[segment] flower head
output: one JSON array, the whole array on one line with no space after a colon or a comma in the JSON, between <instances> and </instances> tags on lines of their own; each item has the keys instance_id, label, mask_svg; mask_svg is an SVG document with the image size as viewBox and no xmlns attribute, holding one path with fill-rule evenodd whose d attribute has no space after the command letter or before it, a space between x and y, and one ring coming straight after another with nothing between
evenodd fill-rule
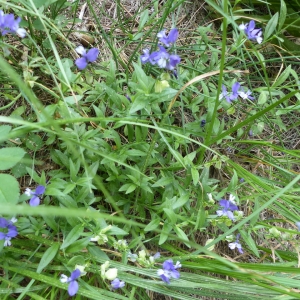
<instances>
[{"instance_id":1,"label":"flower head","mask_svg":"<svg viewBox=\"0 0 300 300\"><path fill-rule=\"evenodd\" d=\"M7 34L8 33L17 34L22 38L26 37L26 33L25 29L21 28L19 28L19 23L21 22L21 18L19 17L18 16L15 20L15 16L12 14L4 14L2 10L0 10L0 32L2 35L3 36Z\"/></svg>"},{"instance_id":2,"label":"flower head","mask_svg":"<svg viewBox=\"0 0 300 300\"><path fill-rule=\"evenodd\" d=\"M4 218L0 218L0 228L5 229L3 230L7 232L0 232L0 240L4 240L4 246L10 246L11 244L10 239L11 241L11 238L15 237L19 234L18 233L16 226L13 225L13 221L8 220Z\"/></svg>"},{"instance_id":3,"label":"flower head","mask_svg":"<svg viewBox=\"0 0 300 300\"><path fill-rule=\"evenodd\" d=\"M167 48L168 47L172 46L170 45L175 43L179 35L178 29L174 28L172 29L171 29L168 36L165 34L166 30L163 30L158 33L157 36L158 37L160 42L164 44Z\"/></svg>"},{"instance_id":4,"label":"flower head","mask_svg":"<svg viewBox=\"0 0 300 300\"><path fill-rule=\"evenodd\" d=\"M29 196L33 196L32 197L29 202L30 206L38 206L40 203L40 195L41 197L44 193L45 191L45 186L41 185L39 185L36 189L34 193L30 188L26 188L25 193L25 195Z\"/></svg>"},{"instance_id":5,"label":"flower head","mask_svg":"<svg viewBox=\"0 0 300 300\"><path fill-rule=\"evenodd\" d=\"M229 104L230 103L232 102L232 101L237 99L239 95L238 93L239 87L240 89L240 84L237 82L232 85L232 91L231 93L227 91L226 87L223 84L222 87L222 91L220 95L220 101L223 98L225 98Z\"/></svg>"},{"instance_id":6,"label":"flower head","mask_svg":"<svg viewBox=\"0 0 300 300\"><path fill-rule=\"evenodd\" d=\"M238 252L242 254L243 252L243 250L241 244L239 243L239 239L240 235L239 233L236 237L236 241L231 243L228 244L230 245L228 245L231 250L234 250L236 247L238 251L240 251Z\"/></svg>"},{"instance_id":7,"label":"flower head","mask_svg":"<svg viewBox=\"0 0 300 300\"><path fill-rule=\"evenodd\" d=\"M163 269L159 269L157 272L161 279L168 284L170 283L170 279L173 278L177 279L180 277L180 273L176 270L181 267L181 265L179 261L174 265L172 259L169 260L166 260L163 264Z\"/></svg>"},{"instance_id":8,"label":"flower head","mask_svg":"<svg viewBox=\"0 0 300 300\"><path fill-rule=\"evenodd\" d=\"M248 39L251 40L256 40L258 44L262 43L263 38L262 37L262 29L260 28L255 28L255 22L256 21L252 20L248 23L239 25L239 28L244 31L247 36Z\"/></svg>"},{"instance_id":9,"label":"flower head","mask_svg":"<svg viewBox=\"0 0 300 300\"><path fill-rule=\"evenodd\" d=\"M125 282L124 281L120 281L118 278L114 278L116 279L112 280L111 285L113 289L123 288L125 286Z\"/></svg>"},{"instance_id":10,"label":"flower head","mask_svg":"<svg viewBox=\"0 0 300 300\"><path fill-rule=\"evenodd\" d=\"M70 296L74 296L77 292L79 288L78 281L77 283L76 279L79 278L81 273L79 269L77 269L72 272L70 277L65 276L67 275L62 274L60 280L63 283L69 283L68 290L68 292Z\"/></svg>"},{"instance_id":11,"label":"flower head","mask_svg":"<svg viewBox=\"0 0 300 300\"><path fill-rule=\"evenodd\" d=\"M176 66L180 61L181 60L179 56L174 54L170 55L164 47L160 46L159 45L160 50L158 51L156 51L150 54L149 58L149 62L153 65L157 65L161 68L165 68L169 70L174 70Z\"/></svg>"},{"instance_id":12,"label":"flower head","mask_svg":"<svg viewBox=\"0 0 300 300\"><path fill-rule=\"evenodd\" d=\"M82 70L86 68L89 62L95 62L99 54L99 50L96 48L91 48L87 53L83 46L80 46L75 49L78 54L82 55L82 57L77 59L76 59L75 63L79 70Z\"/></svg>"},{"instance_id":13,"label":"flower head","mask_svg":"<svg viewBox=\"0 0 300 300\"><path fill-rule=\"evenodd\" d=\"M216 212L218 216L227 216L229 219L234 220L234 216L232 211L234 211L238 210L238 208L235 204L228 200L223 199L219 201L220 206L224 208L223 209Z\"/></svg>"}]
</instances>

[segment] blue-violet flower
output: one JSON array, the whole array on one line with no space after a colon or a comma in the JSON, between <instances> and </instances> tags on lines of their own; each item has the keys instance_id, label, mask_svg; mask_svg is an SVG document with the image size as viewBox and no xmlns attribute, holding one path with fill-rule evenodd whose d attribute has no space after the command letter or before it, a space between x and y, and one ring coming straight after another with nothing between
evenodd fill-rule
<instances>
[{"instance_id":1,"label":"blue-violet flower","mask_svg":"<svg viewBox=\"0 0 300 300\"><path fill-rule=\"evenodd\" d=\"M96 48L91 48L87 53L83 46L80 46L75 49L78 54L82 55L82 57L77 59L76 59L75 63L79 70L82 70L86 68L88 64L88 63L96 61L97 58L99 54L99 50Z\"/></svg>"},{"instance_id":2,"label":"blue-violet flower","mask_svg":"<svg viewBox=\"0 0 300 300\"><path fill-rule=\"evenodd\" d=\"M21 18L19 16L16 20L15 17L13 14L4 14L4 13L1 9L0 11L0 32L2 36L6 35L8 33L17 34L22 38L26 37L26 33L25 29L21 28L19 28L19 23L21 22Z\"/></svg>"},{"instance_id":3,"label":"blue-violet flower","mask_svg":"<svg viewBox=\"0 0 300 300\"><path fill-rule=\"evenodd\" d=\"M72 272L70 277L65 276L67 275L62 274L60 280L63 283L69 283L68 290L68 292L70 296L74 296L77 292L79 288L78 281L77 283L76 279L79 278L81 273L79 269L77 269Z\"/></svg>"},{"instance_id":4,"label":"blue-violet flower","mask_svg":"<svg viewBox=\"0 0 300 300\"><path fill-rule=\"evenodd\" d=\"M165 34L166 30L163 30L158 33L157 36L158 37L160 42L164 44L166 47L170 47L172 43L173 44L174 44L178 38L179 34L178 30L176 28L172 28L174 29L171 29L168 36Z\"/></svg>"},{"instance_id":5,"label":"blue-violet flower","mask_svg":"<svg viewBox=\"0 0 300 300\"><path fill-rule=\"evenodd\" d=\"M223 97L224 98L228 101L227 102L231 103L232 101L237 99L239 95L238 93L239 87L240 89L240 84L237 82L232 85L232 91L233 92L229 93L224 85L222 85L222 93L220 95L220 101Z\"/></svg>"},{"instance_id":6,"label":"blue-violet flower","mask_svg":"<svg viewBox=\"0 0 300 300\"><path fill-rule=\"evenodd\" d=\"M149 58L149 62L153 65L157 64L160 68L165 68L169 70L174 70L176 66L180 61L181 60L179 56L174 54L172 54L170 55L164 47L160 46L159 45L160 50L155 52L151 53Z\"/></svg>"},{"instance_id":7,"label":"blue-violet flower","mask_svg":"<svg viewBox=\"0 0 300 300\"><path fill-rule=\"evenodd\" d=\"M240 88L242 89L239 91L238 90L238 95L243 99L245 100L246 99L254 100L255 99L252 95L251 97L252 92L249 90L246 92L245 93L244 88Z\"/></svg>"},{"instance_id":8,"label":"blue-violet flower","mask_svg":"<svg viewBox=\"0 0 300 300\"><path fill-rule=\"evenodd\" d=\"M256 40L258 44L262 43L263 38L262 37L262 29L260 28L255 28L255 22L256 21L252 20L248 23L239 25L239 28L244 31L247 36L248 39L251 40Z\"/></svg>"},{"instance_id":9,"label":"blue-violet flower","mask_svg":"<svg viewBox=\"0 0 300 300\"><path fill-rule=\"evenodd\" d=\"M19 234L18 233L16 226L13 225L13 219L10 221L4 218L0 218L0 228L2 228L6 230L6 232L0 232L0 240L4 240L4 246L10 246L11 244L10 239L11 241L11 238L15 237Z\"/></svg>"},{"instance_id":10,"label":"blue-violet flower","mask_svg":"<svg viewBox=\"0 0 300 300\"><path fill-rule=\"evenodd\" d=\"M239 253L243 254L243 250L241 244L239 243L239 239L240 235L239 233L236 237L236 241L231 243L228 244L230 245L228 245L231 250L234 250L236 247L237 249L239 252Z\"/></svg>"},{"instance_id":11,"label":"blue-violet flower","mask_svg":"<svg viewBox=\"0 0 300 300\"><path fill-rule=\"evenodd\" d=\"M238 210L238 208L233 202L228 200L223 199L219 201L220 206L224 208L221 210L217 210L216 212L218 216L227 216L229 219L234 220L234 216L232 211L234 211Z\"/></svg>"},{"instance_id":12,"label":"blue-violet flower","mask_svg":"<svg viewBox=\"0 0 300 300\"><path fill-rule=\"evenodd\" d=\"M182 266L178 260L174 266L172 258L168 260L166 260L163 264L163 269L159 269L157 272L161 279L168 284L170 283L170 279L173 278L177 279L180 277L180 273L176 270Z\"/></svg>"},{"instance_id":13,"label":"blue-violet flower","mask_svg":"<svg viewBox=\"0 0 300 300\"><path fill-rule=\"evenodd\" d=\"M111 280L111 285L113 289L123 288L125 286L125 282L123 281L121 281L117 278L115 278L112 282Z\"/></svg>"},{"instance_id":14,"label":"blue-violet flower","mask_svg":"<svg viewBox=\"0 0 300 300\"><path fill-rule=\"evenodd\" d=\"M33 196L30 200L29 202L30 206L38 206L40 204L40 200L41 200L39 196L43 195L45 191L45 186L41 185L39 185L36 189L34 193L30 188L26 188L25 193L25 195L30 196L28 197Z\"/></svg>"}]
</instances>

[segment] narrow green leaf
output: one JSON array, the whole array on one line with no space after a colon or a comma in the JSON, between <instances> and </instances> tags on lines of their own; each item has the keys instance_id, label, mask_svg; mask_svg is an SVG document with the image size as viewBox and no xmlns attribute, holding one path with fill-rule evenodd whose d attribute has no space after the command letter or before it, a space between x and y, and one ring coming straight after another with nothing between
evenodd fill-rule
<instances>
[{"instance_id":1,"label":"narrow green leaf","mask_svg":"<svg viewBox=\"0 0 300 300\"><path fill-rule=\"evenodd\" d=\"M53 243L51 247L45 251L45 252L43 255L39 264L36 272L39 273L50 263L57 253L60 245L58 244L60 243Z\"/></svg>"},{"instance_id":2,"label":"narrow green leaf","mask_svg":"<svg viewBox=\"0 0 300 300\"><path fill-rule=\"evenodd\" d=\"M79 224L73 228L69 233L60 248L60 249L64 249L66 248L73 243L80 237L82 233L84 228L83 228L82 224Z\"/></svg>"},{"instance_id":3,"label":"narrow green leaf","mask_svg":"<svg viewBox=\"0 0 300 300\"><path fill-rule=\"evenodd\" d=\"M264 40L266 40L271 36L275 29L278 23L278 20L279 16L278 11L268 22L266 28L264 32Z\"/></svg>"},{"instance_id":4,"label":"narrow green leaf","mask_svg":"<svg viewBox=\"0 0 300 300\"><path fill-rule=\"evenodd\" d=\"M287 8L284 0L281 0L280 13L278 24L278 31L280 31L283 26L286 19L287 12Z\"/></svg>"},{"instance_id":5,"label":"narrow green leaf","mask_svg":"<svg viewBox=\"0 0 300 300\"><path fill-rule=\"evenodd\" d=\"M152 231L156 229L159 225L160 221L160 218L158 217L154 219L144 228L144 231Z\"/></svg>"}]
</instances>

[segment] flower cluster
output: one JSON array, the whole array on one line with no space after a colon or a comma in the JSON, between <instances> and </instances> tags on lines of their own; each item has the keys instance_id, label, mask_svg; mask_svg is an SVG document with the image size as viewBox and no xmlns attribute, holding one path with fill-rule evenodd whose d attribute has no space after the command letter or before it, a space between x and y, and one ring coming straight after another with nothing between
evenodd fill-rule
<instances>
[{"instance_id":1,"label":"flower cluster","mask_svg":"<svg viewBox=\"0 0 300 300\"><path fill-rule=\"evenodd\" d=\"M159 49L159 51L155 51L151 53L149 49L144 49L143 51L143 55L140 56L141 62L144 64L148 62L153 65L157 65L158 67L167 69L168 70L174 70L177 64L179 64L180 60L181 60L179 56L175 54L169 54L167 50L162 46L160 44ZM167 47L169 47L176 42L176 41L178 37L178 30L175 28L170 31L170 32L168 36L166 35L165 30L162 31L157 34L159 41Z\"/></svg>"},{"instance_id":2,"label":"flower cluster","mask_svg":"<svg viewBox=\"0 0 300 300\"><path fill-rule=\"evenodd\" d=\"M145 267L153 267L156 259L160 258L160 253L158 252L152 256L152 255L147 254L145 250L142 250L138 252L138 256L137 254L132 254L130 250L127 255L127 256L130 261L134 262L136 261L141 265Z\"/></svg>"},{"instance_id":3,"label":"flower cluster","mask_svg":"<svg viewBox=\"0 0 300 300\"><path fill-rule=\"evenodd\" d=\"M117 278L118 274L118 269L116 268L109 268L109 261L107 261L103 264L102 264L100 268L101 276L104 279L111 280L111 287L114 289L122 288L125 286L125 282L120 280Z\"/></svg>"},{"instance_id":4,"label":"flower cluster","mask_svg":"<svg viewBox=\"0 0 300 300\"><path fill-rule=\"evenodd\" d=\"M228 103L230 103L234 100L236 100L239 96L243 99L245 100L246 99L254 100L254 97L250 95L253 93L249 90L245 92L245 88L241 87L240 83L237 82L233 84L231 88L232 91L230 92L229 93L224 85L222 85L222 91L220 95L220 100L224 98L225 98Z\"/></svg>"},{"instance_id":5,"label":"flower cluster","mask_svg":"<svg viewBox=\"0 0 300 300\"><path fill-rule=\"evenodd\" d=\"M41 185L39 185L36 189L34 193L30 188L26 188L25 193L28 197L32 196L29 202L30 206L38 206L40 203L40 196L42 196L44 194L45 190L45 186Z\"/></svg>"},{"instance_id":6,"label":"flower cluster","mask_svg":"<svg viewBox=\"0 0 300 300\"><path fill-rule=\"evenodd\" d=\"M239 28L244 31L246 35L249 40L256 40L258 44L262 43L263 38L262 37L262 29L260 28L255 28L255 22L256 21L252 20L248 23L244 24L243 23L239 25Z\"/></svg>"},{"instance_id":7,"label":"flower cluster","mask_svg":"<svg viewBox=\"0 0 300 300\"><path fill-rule=\"evenodd\" d=\"M170 260L166 260L163 264L163 269L159 269L157 272L161 279L168 284L170 283L170 279L173 278L178 279L180 276L180 274L178 270L176 270L182 266L178 260L174 266L173 261L172 259L168 259Z\"/></svg>"},{"instance_id":8,"label":"flower cluster","mask_svg":"<svg viewBox=\"0 0 300 300\"><path fill-rule=\"evenodd\" d=\"M77 53L81 55L83 57L76 59L75 63L78 69L81 70L85 69L89 63L96 61L97 58L99 54L99 50L96 48L91 48L87 53L86 50L83 46L80 46L75 49Z\"/></svg>"},{"instance_id":9,"label":"flower cluster","mask_svg":"<svg viewBox=\"0 0 300 300\"><path fill-rule=\"evenodd\" d=\"M10 246L11 244L10 239L11 241L11 238L15 237L19 234L18 233L16 226L13 225L17 220L14 218L10 220L8 220L4 218L1 217L0 220L0 228L5 229L3 230L7 232L0 232L0 240L4 240L4 246Z\"/></svg>"},{"instance_id":10,"label":"flower cluster","mask_svg":"<svg viewBox=\"0 0 300 300\"><path fill-rule=\"evenodd\" d=\"M22 38L26 37L26 33L25 29L21 28L19 28L19 23L21 22L21 18L19 17L15 18L14 14L4 14L4 13L1 9L0 12L0 32L2 36L3 36L9 33L13 34L17 34Z\"/></svg>"}]
</instances>

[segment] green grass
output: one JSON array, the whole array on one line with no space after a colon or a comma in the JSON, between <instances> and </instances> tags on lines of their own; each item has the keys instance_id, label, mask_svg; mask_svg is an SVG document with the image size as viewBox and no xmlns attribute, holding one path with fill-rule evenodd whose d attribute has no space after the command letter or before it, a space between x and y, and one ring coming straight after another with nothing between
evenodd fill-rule
<instances>
[{"instance_id":1,"label":"green grass","mask_svg":"<svg viewBox=\"0 0 300 300\"><path fill-rule=\"evenodd\" d=\"M299 193L298 107L300 102L298 52L281 36L298 25L289 16L298 14L293 5L281 1L281 6L262 7L253 1L245 6L228 1L205 1L201 10L194 4L187 1L140 1L133 7L125 7L123 1L100 2L88 1L83 23L88 19L94 24L89 33L96 41L87 48L99 47L99 58L80 73L74 64L78 42L72 34L82 30L78 14L81 7L79 1L0 1L0 9L22 17L22 24L28 35L23 39L9 34L1 38L0 63L1 122L0 129L0 189L1 217L8 219L17 216L18 236L11 239L12 246L1 246L0 265L4 275L0 278L0 299L66 299L68 284L59 282L60 274L68 275L79 265L84 266L87 273L78 279L77 299L232 299L300 299L297 287L299 283L298 250ZM139 56L146 47L156 52L158 42L156 35L161 29L179 28L179 39L171 51L181 56L177 77L151 64L141 64ZM239 99L231 103L219 99L224 84L229 91L235 82L252 91L255 101ZM180 278L165 284L156 273L166 259L181 262ZM263 31L264 43L250 42L238 27L241 21L248 22L252 17ZM220 209L219 200L228 198L233 195L241 213L234 222L226 217L218 217L216 211ZM107 260L111 268L118 268L118 278L126 283L125 287L114 291L100 269ZM28 186L33 190L39 185L46 185L46 191L37 207L28 206L29 197L23 193ZM239 233L244 253L229 249L228 244L234 241ZM129 261L128 252L139 255L136 262ZM162 256L154 261L149 257L159 251ZM89 238L99 236L99 242L91 242Z\"/></svg>"}]
</instances>

